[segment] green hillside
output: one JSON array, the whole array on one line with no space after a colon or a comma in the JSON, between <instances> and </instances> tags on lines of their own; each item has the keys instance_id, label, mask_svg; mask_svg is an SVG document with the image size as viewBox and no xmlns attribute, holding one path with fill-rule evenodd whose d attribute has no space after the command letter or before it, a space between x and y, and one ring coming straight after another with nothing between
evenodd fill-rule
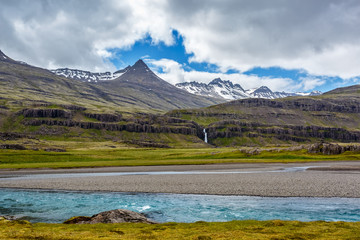
<instances>
[{"instance_id":1,"label":"green hillside","mask_svg":"<svg viewBox=\"0 0 360 240\"><path fill-rule=\"evenodd\" d=\"M204 108L188 110L174 110L168 113L168 116L194 121L201 125L205 126L208 134L209 143L219 146L247 145L252 146L278 144L307 143L322 140L328 141L351 142L360 142L360 85L354 86L337 89L319 96L305 97L291 97L280 99L271 100L265 99L248 99L238 100Z\"/></svg>"}]
</instances>

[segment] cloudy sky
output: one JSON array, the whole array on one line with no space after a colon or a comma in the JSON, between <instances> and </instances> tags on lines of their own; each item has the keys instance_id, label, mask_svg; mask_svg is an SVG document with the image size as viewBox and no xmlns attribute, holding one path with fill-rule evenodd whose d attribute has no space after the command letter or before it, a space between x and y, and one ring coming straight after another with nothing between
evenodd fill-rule
<instances>
[{"instance_id":1,"label":"cloudy sky","mask_svg":"<svg viewBox=\"0 0 360 240\"><path fill-rule=\"evenodd\" d=\"M164 79L172 83L191 81L208 82L217 77L239 83L246 89L266 85L275 91L306 91L317 90L326 91L341 86L360 84L360 1L356 0L183 0L16 0L0 0L0 49L9 56L17 60L21 60L33 65L49 68L67 67L93 71L113 71L133 64L139 58L144 59L152 69Z\"/></svg>"}]
</instances>

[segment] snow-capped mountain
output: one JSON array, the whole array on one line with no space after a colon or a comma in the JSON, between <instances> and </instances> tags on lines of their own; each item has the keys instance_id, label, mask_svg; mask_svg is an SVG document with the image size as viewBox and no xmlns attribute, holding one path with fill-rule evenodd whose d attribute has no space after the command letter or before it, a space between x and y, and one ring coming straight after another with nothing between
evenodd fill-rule
<instances>
[{"instance_id":1,"label":"snow-capped mountain","mask_svg":"<svg viewBox=\"0 0 360 240\"><path fill-rule=\"evenodd\" d=\"M220 78L216 78L208 84L195 82L196 81L180 83L176 84L176 87L197 95L207 96L211 97L220 98L228 100L232 100L248 98L262 98L271 99L282 98L290 96L313 96L323 94L319 91L315 91L308 93L304 93L300 92L296 93L276 92L271 91L268 87L264 86L257 88L245 90L238 84L234 84L230 81L226 80L221 80Z\"/></svg>"},{"instance_id":2,"label":"snow-capped mountain","mask_svg":"<svg viewBox=\"0 0 360 240\"><path fill-rule=\"evenodd\" d=\"M123 74L129 70L130 66L129 66L124 69L120 70L119 70L113 73L109 72L98 73L94 73L89 71L78 70L76 69L62 68L53 70L49 70L51 71L57 75L82 81L87 82L95 82L107 80L113 80L119 77Z\"/></svg>"},{"instance_id":3,"label":"snow-capped mountain","mask_svg":"<svg viewBox=\"0 0 360 240\"><path fill-rule=\"evenodd\" d=\"M189 82L179 83L174 86L187 91L194 94L199 95L218 98L222 98L228 100L232 100L250 97L239 84L234 84L230 81L226 80L224 81L219 78L212 80L209 84L194 82Z\"/></svg>"}]
</instances>

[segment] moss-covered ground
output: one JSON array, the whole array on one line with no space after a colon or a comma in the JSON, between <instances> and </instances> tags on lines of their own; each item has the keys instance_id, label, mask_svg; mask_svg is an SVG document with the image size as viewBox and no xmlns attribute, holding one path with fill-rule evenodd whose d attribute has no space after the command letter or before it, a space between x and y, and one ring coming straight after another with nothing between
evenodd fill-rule
<instances>
[{"instance_id":1,"label":"moss-covered ground","mask_svg":"<svg viewBox=\"0 0 360 240\"><path fill-rule=\"evenodd\" d=\"M322 221L312 222L286 221L275 220L267 221L258 221L252 220L211 223L206 222L186 223L167 223L151 225L145 224L133 224L129 223L119 224L68 225L68 224L29 223L25 221L15 222L4 221L0 221L0 239L22 239L26 240L37 239L55 240L100 239L192 239L200 240L219 239L271 239L275 240L286 239L359 239L360 233L360 222L326 222Z\"/></svg>"},{"instance_id":2,"label":"moss-covered ground","mask_svg":"<svg viewBox=\"0 0 360 240\"><path fill-rule=\"evenodd\" d=\"M290 151L288 148L206 148L186 149L172 148L168 149L150 148L130 148L126 146L112 142L74 142L52 141L49 146L62 147L67 152L54 152L42 150L0 150L0 168L11 168L15 169L24 168L64 168L87 167L120 166L138 166L161 165L207 164L230 163L284 163L303 162L326 161L351 161L360 160L360 153L346 152L343 154L335 155L310 154L304 149Z\"/></svg>"}]
</instances>

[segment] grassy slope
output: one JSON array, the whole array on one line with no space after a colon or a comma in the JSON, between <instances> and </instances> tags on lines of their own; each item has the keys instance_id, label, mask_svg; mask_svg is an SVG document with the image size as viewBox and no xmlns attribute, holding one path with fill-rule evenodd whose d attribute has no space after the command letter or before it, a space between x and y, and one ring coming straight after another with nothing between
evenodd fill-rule
<instances>
[{"instance_id":1,"label":"grassy slope","mask_svg":"<svg viewBox=\"0 0 360 240\"><path fill-rule=\"evenodd\" d=\"M171 165L198 164L233 163L280 163L301 162L324 161L347 161L360 160L360 154L348 152L340 155L328 155L310 154L303 150L292 151L277 149L270 149L254 155L246 153L249 149L240 150L236 148L217 148L181 149L170 149L130 148L108 142L104 142L100 145L91 143L87 145L72 143L76 149L70 149L66 152L54 152L23 150L0 150L0 168L11 168L15 169L24 168L61 168L84 167L119 166Z\"/></svg>"},{"instance_id":2,"label":"grassy slope","mask_svg":"<svg viewBox=\"0 0 360 240\"><path fill-rule=\"evenodd\" d=\"M0 96L4 99L1 105L5 105L11 109L17 110L23 107L30 106L35 103L45 103L71 105L76 105L84 107L97 112L112 112L116 111L125 112L159 112L159 110L150 110L147 104L139 105L136 99L129 99L118 94L113 100L107 97L112 90L105 89L100 86L81 82L57 76L50 72L44 69L38 68L28 65L19 64L11 62L0 62Z\"/></svg>"},{"instance_id":3,"label":"grassy slope","mask_svg":"<svg viewBox=\"0 0 360 240\"><path fill-rule=\"evenodd\" d=\"M353 223L347 222L326 222L322 221L312 222L284 221L277 220L267 221L260 221L248 220L246 221L235 221L220 223L212 223L200 222L187 224L185 223L168 223L152 225L142 224L104 224L82 225L48 224L40 223L32 224L24 222L21 223L4 221L0 221L0 238L5 240L10 239L34 239L61 240L66 239L70 240L89 239L196 239L200 240L219 239L271 239L275 240L286 239L357 239L360 234L360 222Z\"/></svg>"},{"instance_id":4,"label":"grassy slope","mask_svg":"<svg viewBox=\"0 0 360 240\"><path fill-rule=\"evenodd\" d=\"M136 79L117 80L111 81L101 84L92 84L79 81L58 76L47 70L24 64L12 60L0 61L0 100L3 99L9 103L6 104L17 107L36 103L47 103L71 105L79 105L98 112L111 112L115 111L126 112L148 112L157 113L179 108L199 107L206 106L222 102L221 100L201 97L182 91L162 80L157 80L163 84L159 85L163 87L159 91L157 86L142 87L137 85ZM142 73L135 75L139 77L144 76L146 81L151 81ZM159 79L152 72L154 79ZM129 81L134 81L131 85Z\"/></svg>"}]
</instances>

